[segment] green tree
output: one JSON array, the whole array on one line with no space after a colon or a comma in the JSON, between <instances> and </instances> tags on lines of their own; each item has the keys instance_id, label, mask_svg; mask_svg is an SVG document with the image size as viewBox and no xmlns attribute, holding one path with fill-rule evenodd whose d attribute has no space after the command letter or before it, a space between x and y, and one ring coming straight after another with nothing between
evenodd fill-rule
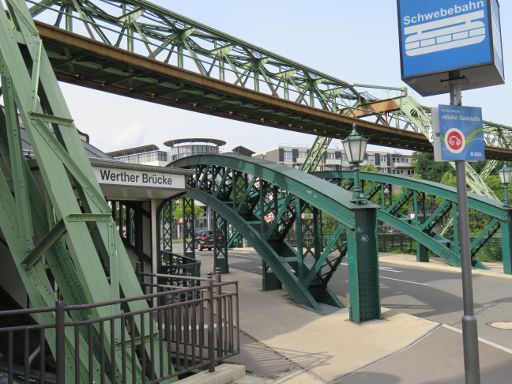
<instances>
[{"instance_id":1,"label":"green tree","mask_svg":"<svg viewBox=\"0 0 512 384\"><path fill-rule=\"evenodd\" d=\"M179 203L175 204L174 208L174 212L173 216L175 221L177 222L183 215L181 200ZM195 217L197 217L204 214L204 207L201 207L195 204L194 205L194 213ZM186 213L190 215L190 213L187 209Z\"/></svg>"},{"instance_id":2,"label":"green tree","mask_svg":"<svg viewBox=\"0 0 512 384\"><path fill-rule=\"evenodd\" d=\"M445 185L452 186L456 186L456 177L454 171L446 171L442 176L439 182Z\"/></svg>"},{"instance_id":3,"label":"green tree","mask_svg":"<svg viewBox=\"0 0 512 384\"><path fill-rule=\"evenodd\" d=\"M413 160L415 163L415 177L430 181L439 182L445 173L451 169L450 165L446 162L435 162L433 154L430 153L417 152L413 154Z\"/></svg>"},{"instance_id":4,"label":"green tree","mask_svg":"<svg viewBox=\"0 0 512 384\"><path fill-rule=\"evenodd\" d=\"M504 191L498 175L496 170L496 173L491 175L486 179L486 183L489 187L496 195L498 199L502 201L504 196Z\"/></svg>"},{"instance_id":5,"label":"green tree","mask_svg":"<svg viewBox=\"0 0 512 384\"><path fill-rule=\"evenodd\" d=\"M377 167L374 165L370 163L368 163L361 166L361 171L368 172L377 172L379 171Z\"/></svg>"}]
</instances>

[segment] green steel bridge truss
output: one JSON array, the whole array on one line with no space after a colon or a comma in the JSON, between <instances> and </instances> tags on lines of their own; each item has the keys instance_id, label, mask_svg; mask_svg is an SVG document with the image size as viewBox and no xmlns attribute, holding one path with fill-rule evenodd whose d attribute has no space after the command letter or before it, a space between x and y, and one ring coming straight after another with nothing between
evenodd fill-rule
<instances>
[{"instance_id":1,"label":"green steel bridge truss","mask_svg":"<svg viewBox=\"0 0 512 384\"><path fill-rule=\"evenodd\" d=\"M111 209L104 199L65 101L35 25L23 0L4 0L0 5L0 75L3 106L0 110L0 234L7 245L33 307L53 307L56 300L62 299L68 304L80 304L104 302L125 297L137 297L143 294L113 221ZM98 371L88 372L89 362L97 366L100 359L105 358L114 366L112 358L121 361L121 353L127 353L117 336L114 340L109 331L99 326L88 330L84 329L66 332L66 369L68 377L75 377L74 350L77 340L81 349L80 378L85 383L91 377L97 382L103 381ZM76 311L72 320L77 321L120 314L122 310L118 305L87 311ZM140 362L134 365L133 377L140 383L145 373L142 369L145 360L150 358L143 348L133 358ZM22 126L28 136L35 158L30 160L22 151ZM97 343L90 349L92 361L84 348L90 339L99 340L100 333L105 334L105 344ZM126 340L131 340L146 330L138 319L132 332L126 335ZM36 320L44 324L53 324L55 320L50 312L41 312ZM148 309L146 301L128 305L130 310L136 311ZM55 333L51 329L46 335L50 346L55 346ZM116 326L116 335L121 335L121 321ZM155 370L161 367L155 361Z\"/></svg>"},{"instance_id":2,"label":"green steel bridge truss","mask_svg":"<svg viewBox=\"0 0 512 384\"><path fill-rule=\"evenodd\" d=\"M0 70L4 108L0 111L0 170L0 227L34 306L52 306L55 299L54 288L45 269L47 264L63 298L69 303L84 303L138 295L141 291L115 229L111 214L92 173L64 99L57 85L57 79L142 99L234 119L319 135L304 169L312 172L331 138L344 138L354 121L373 143L409 149L430 151L428 111L404 96L398 99L399 108L381 107L386 101L356 90L354 86L144 1L84 0L5 0L0 6ZM268 289L285 285L298 303L318 309L318 301L339 304L326 285L343 255L348 251L351 276L352 318L356 321L378 317L378 285L375 237L376 207L353 207L347 193L299 173L291 174L268 164L209 158L181 161L197 169L189 191L192 197L206 202L216 208L215 229L227 239L226 220L255 244L265 260L264 284ZM408 223L397 213L412 200L416 208L425 202L424 196L412 187L395 202L385 195L384 181L374 181L370 192L381 186L382 206L378 217L400 226L422 245L437 249L431 241L423 241L425 233L444 244L431 230L449 212L457 209L449 198L421 225ZM486 121L485 130L488 158L509 159L510 128ZM501 225L502 233L508 233L508 213L492 215L490 205L483 210L493 218L472 248L475 252ZM39 176L35 177L21 150L20 121L26 129L35 154ZM321 240L321 226L326 214L338 223L331 239L325 246ZM451 239L451 245L439 250L445 259L456 265L455 239ZM472 173L473 190L488 195L481 176ZM292 227L296 230L297 251L284 240ZM227 263L227 251L216 247L216 253ZM496 163L490 163L484 170L483 178L491 172ZM510 274L510 259L504 259L505 270ZM270 221L264 220L271 211L275 217ZM73 342L68 338L67 347L71 353ZM193 252L193 240L185 251ZM368 233L358 236L360 226ZM511 249L505 237L504 249ZM329 190L329 196L317 192ZM356 254L369 255L359 259Z\"/></svg>"},{"instance_id":3,"label":"green steel bridge truss","mask_svg":"<svg viewBox=\"0 0 512 384\"><path fill-rule=\"evenodd\" d=\"M309 174L267 161L241 157L219 155L190 156L173 162L173 166L195 169L195 174L188 179L187 197L205 203L216 211L215 228L224 241L216 241L215 248L223 248L222 252L215 252L216 263L220 268L227 267L227 223L233 226L255 249L263 259L263 290L286 288L295 303L321 311L321 302L341 307L339 299L329 290L328 283L344 256L348 255L350 296L350 316L352 321L359 322L380 317L377 249L376 236L377 205L357 205L351 202L352 195L343 189ZM330 217L334 232L326 245L318 241L322 214ZM296 235L294 244L289 243L286 235L292 228ZM294 203L294 210L290 210L290 196ZM317 242L308 241L307 235ZM294 217L294 211L302 213Z\"/></svg>"},{"instance_id":4,"label":"green steel bridge truss","mask_svg":"<svg viewBox=\"0 0 512 384\"><path fill-rule=\"evenodd\" d=\"M58 77L63 80L107 91L221 116L341 139L349 132L352 119L333 120L314 112L320 110L361 119L362 130L374 143L410 149L431 150L428 139L417 140L431 127L425 115L429 110L419 106L410 108L410 98L405 97L399 109L374 108L379 99L367 92L361 92L353 85L231 36L143 0L87 0L78 2L74 0L25 0L34 18L47 24L38 24ZM488 157L509 157L510 127L485 121L485 137L488 147ZM302 111L286 103L274 104L255 95L264 95L305 107ZM155 62L168 68L185 69L189 76L180 76L178 72L161 73ZM91 48L93 40L98 45L114 48L101 60L101 52ZM148 67L128 53L135 53L137 58L146 57L154 65ZM201 86L194 83L193 74L198 74L203 80ZM78 34L86 37L74 46L71 42ZM237 88L217 88L219 84L232 85ZM59 31L69 45L59 42ZM219 80L219 82L205 83L204 78ZM251 92L246 94L235 91L241 88ZM381 132L392 133L383 139ZM384 128L400 129L399 133ZM72 36L63 31L73 32ZM130 66L122 65L123 60Z\"/></svg>"},{"instance_id":5,"label":"green steel bridge truss","mask_svg":"<svg viewBox=\"0 0 512 384\"><path fill-rule=\"evenodd\" d=\"M451 218L458 220L456 189L441 184L415 179L378 173L362 172L361 178L366 199L371 202L368 206L358 206L351 203L352 196L344 190L353 188L353 172L319 172L312 175L281 165L246 157L203 155L174 161L173 166L193 168L196 174L188 179L187 198L200 201L215 209L215 227L222 239L215 242L215 247L223 250L214 253L215 265L228 273L227 222L254 247L263 259L262 285L264 290L286 288L295 302L319 310L319 303L341 305L327 285L345 256L349 255L349 284L351 297L361 286L350 281L358 281L354 266L361 272L375 266L374 261L363 257L359 259L350 256L358 246L353 243L354 217L361 209L378 207L377 220L392 227L413 239L417 244L417 261L429 262L429 252L453 266L460 266L460 247L457 232L442 233L443 224ZM493 236L501 241L504 273L512 274L512 240L511 236L512 210L497 201L470 192L469 205L471 214L477 216L482 228L473 238L471 244L472 263L475 268L487 268L478 259L478 254ZM356 312L364 305L377 305L373 300L351 304ZM333 188L317 177L343 188ZM379 295L373 292L371 298Z\"/></svg>"},{"instance_id":6,"label":"green steel bridge truss","mask_svg":"<svg viewBox=\"0 0 512 384\"><path fill-rule=\"evenodd\" d=\"M458 231L444 231L445 223L452 219L457 229L457 193L455 188L441 184L412 178L368 172L361 172L360 177L362 181L365 198L379 205L378 220L395 228L413 239L417 242L417 261L428 261L428 250L438 256L451 265L460 267L460 246L458 238ZM498 201L471 192L468 197L468 205L471 216L477 219L482 229L477 233L473 234L470 246L473 266L477 268L486 268L478 259L478 252L494 237L501 241L504 273L512 274L511 224L512 210ZM349 189L353 186L353 172L324 171L313 173L317 176Z\"/></svg>"},{"instance_id":7,"label":"green steel bridge truss","mask_svg":"<svg viewBox=\"0 0 512 384\"><path fill-rule=\"evenodd\" d=\"M59 79L93 88L196 111L249 122L319 135L314 143L302 168L305 172L314 171L332 138L343 138L349 133L352 122L358 122L361 132L370 139L370 143L422 151L431 151L431 121L429 108L419 105L401 89L373 86L353 85L184 17L162 7L140 0L26 0L34 19L46 23L38 26L50 54L50 58ZM486 184L484 179L495 169L498 159L510 159L512 155L510 148L512 127L485 121L484 128L488 162L480 175L469 165L466 171L469 189L474 192L495 199L494 194ZM394 99L380 99L369 92L401 90L400 96Z\"/></svg>"}]
</instances>

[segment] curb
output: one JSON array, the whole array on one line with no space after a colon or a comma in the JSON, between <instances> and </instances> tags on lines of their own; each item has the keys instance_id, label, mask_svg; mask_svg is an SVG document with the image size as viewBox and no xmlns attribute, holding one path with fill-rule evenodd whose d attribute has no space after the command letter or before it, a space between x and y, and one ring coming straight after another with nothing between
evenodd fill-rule
<instances>
[{"instance_id":1,"label":"curb","mask_svg":"<svg viewBox=\"0 0 512 384\"><path fill-rule=\"evenodd\" d=\"M229 384L245 376L245 366L241 365L231 364L223 364L216 367L214 372L203 371L196 374L187 378L178 381L183 384Z\"/></svg>"}]
</instances>

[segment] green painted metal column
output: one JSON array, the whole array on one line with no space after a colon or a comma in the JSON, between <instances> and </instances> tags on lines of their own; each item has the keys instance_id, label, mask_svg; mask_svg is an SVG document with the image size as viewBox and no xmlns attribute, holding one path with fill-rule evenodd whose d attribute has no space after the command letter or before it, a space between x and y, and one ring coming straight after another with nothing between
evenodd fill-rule
<instances>
[{"instance_id":1,"label":"green painted metal column","mask_svg":"<svg viewBox=\"0 0 512 384\"><path fill-rule=\"evenodd\" d=\"M229 273L228 252L228 225L227 220L222 217L215 211L213 213L213 219L214 223L213 227L214 241L214 271L219 267L222 274Z\"/></svg>"},{"instance_id":2,"label":"green painted metal column","mask_svg":"<svg viewBox=\"0 0 512 384\"><path fill-rule=\"evenodd\" d=\"M425 193L419 193L415 191L414 194L414 206L415 216L414 220L416 225L422 224L426 218L426 204L425 200L426 198ZM429 262L428 249L423 245L417 242L416 243L416 258L417 262Z\"/></svg>"},{"instance_id":3,"label":"green painted metal column","mask_svg":"<svg viewBox=\"0 0 512 384\"><path fill-rule=\"evenodd\" d=\"M505 274L512 275L512 213L512 209L508 209L508 221L501 221L501 230L502 248L503 270Z\"/></svg>"},{"instance_id":4,"label":"green painted metal column","mask_svg":"<svg viewBox=\"0 0 512 384\"><path fill-rule=\"evenodd\" d=\"M282 289L282 283L276 275L272 270L269 264L262 260L262 290L264 291L277 290ZM258 204L259 210L259 218L261 231L263 234L268 226L265 220L265 213L267 212L268 206L267 202L265 200L270 184L264 180L260 179L259 181L260 185L258 198L259 198Z\"/></svg>"},{"instance_id":5,"label":"green painted metal column","mask_svg":"<svg viewBox=\"0 0 512 384\"><path fill-rule=\"evenodd\" d=\"M173 251L173 236L175 223L174 222L174 200L169 199L162 203L160 210L160 249L163 251Z\"/></svg>"},{"instance_id":6,"label":"green painted metal column","mask_svg":"<svg viewBox=\"0 0 512 384\"><path fill-rule=\"evenodd\" d=\"M195 241L194 237L195 233L195 225L194 200L189 198L182 198L182 206L183 228L183 256L188 257L195 258Z\"/></svg>"},{"instance_id":7,"label":"green painted metal column","mask_svg":"<svg viewBox=\"0 0 512 384\"><path fill-rule=\"evenodd\" d=\"M369 207L363 205L354 209L355 217L355 230L347 230L348 252L349 288L350 294L350 319L352 322L359 323L370 320L381 319L379 286L378 246L377 239L377 208L373 206Z\"/></svg>"}]
</instances>

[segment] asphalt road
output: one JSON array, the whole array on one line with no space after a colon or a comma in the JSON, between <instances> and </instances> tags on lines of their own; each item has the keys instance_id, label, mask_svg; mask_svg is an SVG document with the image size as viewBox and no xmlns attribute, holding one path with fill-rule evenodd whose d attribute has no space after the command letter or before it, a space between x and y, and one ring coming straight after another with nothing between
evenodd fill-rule
<instances>
[{"instance_id":1,"label":"asphalt road","mask_svg":"<svg viewBox=\"0 0 512 384\"><path fill-rule=\"evenodd\" d=\"M447 324L460 329L463 312L461 277L459 273L427 270L413 267L405 267L382 262L380 266L381 305L436 322ZM512 349L512 330L499 329L490 325L495 322L512 322L512 281L493 277L476 275L473 281L475 312L477 317L479 337ZM230 249L229 258L231 267L254 273L261 274L261 260L256 253L240 252ZM329 287L337 294L347 298L348 288L347 268L346 264L342 264L331 281Z\"/></svg>"}]
</instances>

